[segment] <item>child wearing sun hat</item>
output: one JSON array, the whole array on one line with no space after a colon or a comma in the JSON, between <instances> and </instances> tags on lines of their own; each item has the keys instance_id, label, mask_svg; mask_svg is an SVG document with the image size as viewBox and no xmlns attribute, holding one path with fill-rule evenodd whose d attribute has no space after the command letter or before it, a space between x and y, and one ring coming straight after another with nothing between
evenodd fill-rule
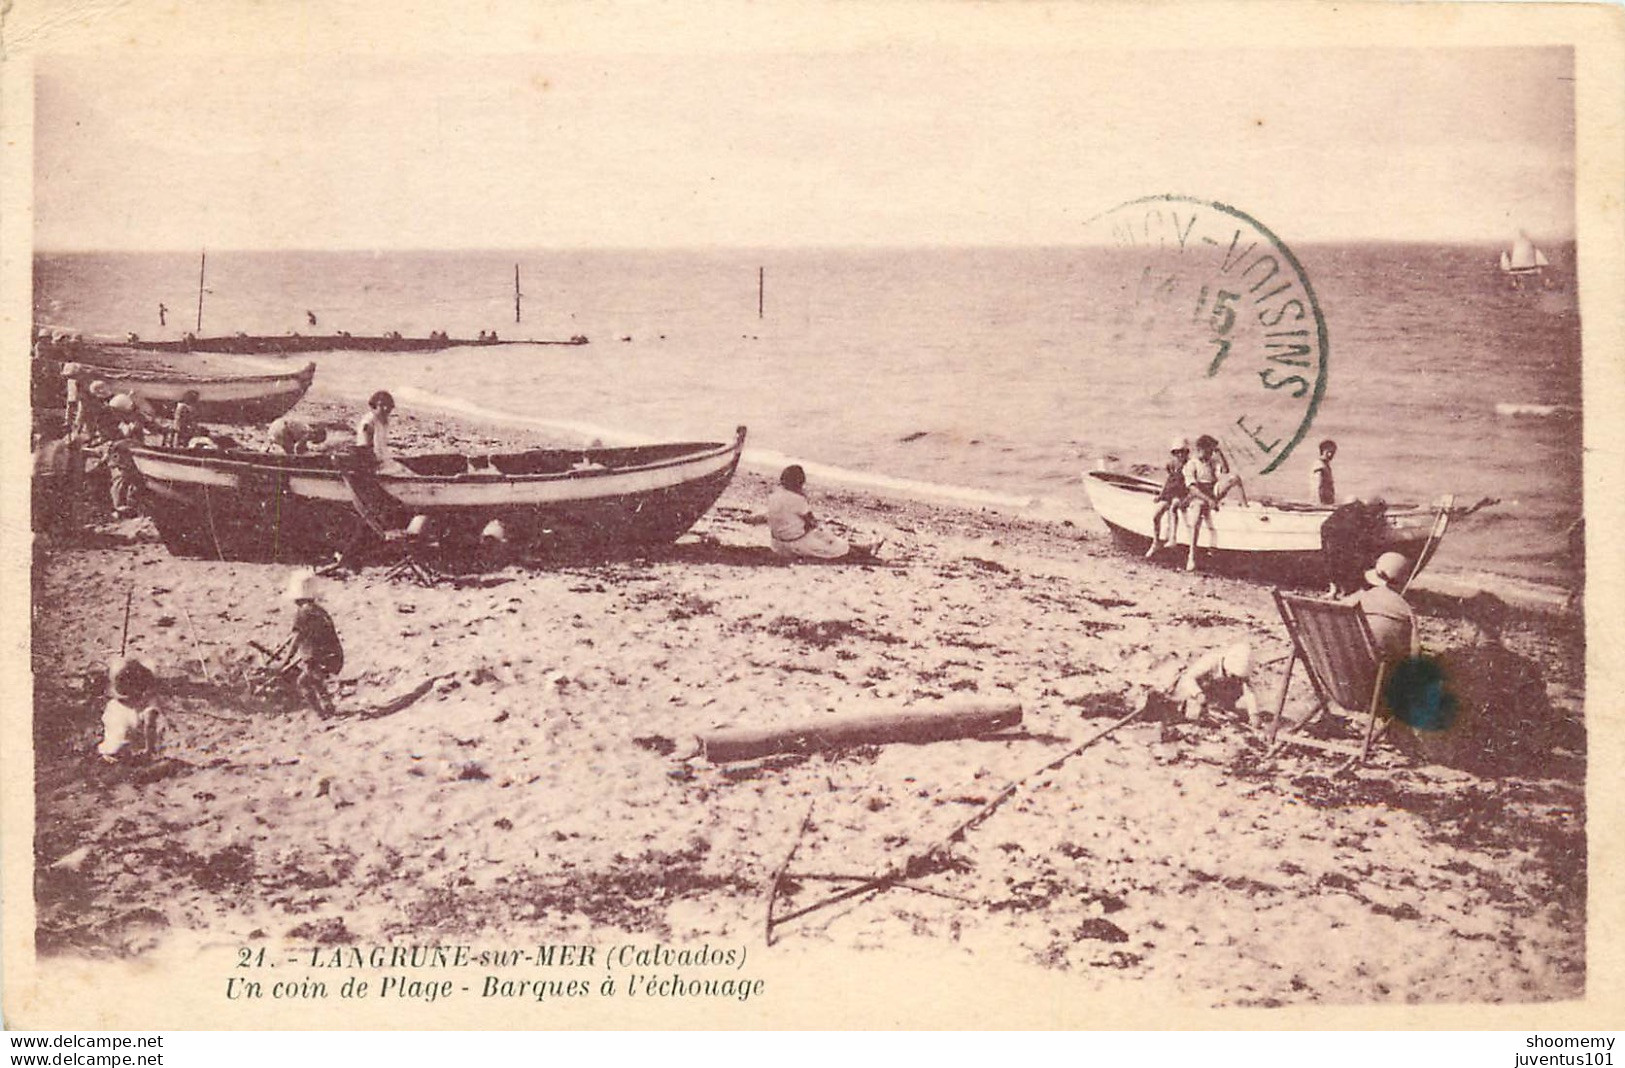
<instances>
[{"instance_id":1,"label":"child wearing sun hat","mask_svg":"<svg viewBox=\"0 0 1625 1068\"><path fill-rule=\"evenodd\" d=\"M1184 470L1190 456L1191 449L1189 441L1182 436L1174 438L1170 445L1171 458L1166 464L1164 482L1155 499L1157 503L1152 520L1152 540L1145 556L1151 557L1165 544L1171 547L1177 543L1177 534L1181 510L1190 494ZM1166 541L1162 535L1162 520L1165 515L1170 516Z\"/></svg>"},{"instance_id":2,"label":"child wearing sun hat","mask_svg":"<svg viewBox=\"0 0 1625 1068\"><path fill-rule=\"evenodd\" d=\"M1175 687L1173 697L1183 705L1185 719L1199 721L1210 707L1245 713L1249 723L1255 725L1261 722L1259 706L1251 680L1253 661L1251 646L1246 641L1212 650L1199 658L1184 671Z\"/></svg>"},{"instance_id":3,"label":"child wearing sun hat","mask_svg":"<svg viewBox=\"0 0 1625 1068\"><path fill-rule=\"evenodd\" d=\"M328 690L328 680L342 669L345 657L333 617L318 602L318 578L312 570L304 569L291 574L283 597L295 605L293 632L284 647L286 662L299 668L297 683L299 691L313 710L324 719L336 714L336 708Z\"/></svg>"}]
</instances>

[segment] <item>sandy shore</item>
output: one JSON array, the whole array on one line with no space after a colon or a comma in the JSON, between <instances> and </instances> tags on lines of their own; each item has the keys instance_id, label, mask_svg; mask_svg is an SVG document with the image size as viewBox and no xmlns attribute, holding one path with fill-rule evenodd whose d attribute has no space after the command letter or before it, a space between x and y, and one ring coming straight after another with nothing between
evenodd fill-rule
<instances>
[{"instance_id":1,"label":"sandy shore","mask_svg":"<svg viewBox=\"0 0 1625 1068\"><path fill-rule=\"evenodd\" d=\"M48 956L139 957L184 936L294 944L595 939L617 929L665 939L760 944L767 887L795 841L797 872L872 873L935 843L989 800L1130 709L1144 684L1210 647L1249 639L1263 662L1260 696L1272 697L1289 648L1266 587L1124 558L1101 530L809 488L819 513L887 541L884 567L779 566L765 553L767 478L746 471L680 545L643 558L495 571L425 589L369 570L323 587L347 649L336 720L245 695L250 641L279 642L292 616L278 598L287 567L172 559L137 520L77 544L38 547L34 597L38 948ZM1332 780L1328 760L1304 751L1263 762L1242 725L1138 720L1021 791L953 849L953 863L907 888L858 897L785 926L775 950L948 948L969 958L1055 970L1097 987L1144 980L1198 1005L1556 1000L1585 991L1586 871L1584 753L1571 749L1489 775L1424 762L1404 735L1353 776ZM969 698L1019 700L1024 728L992 739L880 746L719 766L693 754L693 737L719 725L789 725L836 713ZM133 590L129 646L166 680L168 774L148 780L103 770L88 755L99 734L102 665L117 651L128 590ZM1539 663L1560 716L1583 720L1583 655L1577 627L1524 619L1509 628L1508 646ZM402 446L426 452L535 442L515 434L402 412ZM1434 599L1423 622L1424 645L1442 651L1467 638L1447 599ZM830 883L789 888L788 905L811 903Z\"/></svg>"}]
</instances>

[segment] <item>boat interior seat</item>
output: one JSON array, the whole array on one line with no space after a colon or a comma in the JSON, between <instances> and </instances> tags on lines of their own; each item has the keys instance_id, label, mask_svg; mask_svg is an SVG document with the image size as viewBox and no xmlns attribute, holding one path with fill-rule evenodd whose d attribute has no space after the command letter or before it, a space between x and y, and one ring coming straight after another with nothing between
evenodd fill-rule
<instances>
[{"instance_id":1,"label":"boat interior seat","mask_svg":"<svg viewBox=\"0 0 1625 1068\"><path fill-rule=\"evenodd\" d=\"M499 473L506 476L525 475L560 474L569 472L576 457L574 454L557 450L533 450L522 453L490 456L491 466Z\"/></svg>"},{"instance_id":2,"label":"boat interior seat","mask_svg":"<svg viewBox=\"0 0 1625 1068\"><path fill-rule=\"evenodd\" d=\"M465 474L468 470L468 459L461 454L425 454L398 458L401 464L414 473L420 475L445 477Z\"/></svg>"},{"instance_id":3,"label":"boat interior seat","mask_svg":"<svg viewBox=\"0 0 1625 1068\"><path fill-rule=\"evenodd\" d=\"M219 448L218 454L221 459L260 465L271 462L273 466L281 468L301 468L324 469L331 466L331 458L322 454L303 454L287 455L278 450L255 450L243 448L240 443L223 435L212 435ZM186 451L211 453L216 451L200 445L188 447ZM221 444L223 439L227 444Z\"/></svg>"}]
</instances>

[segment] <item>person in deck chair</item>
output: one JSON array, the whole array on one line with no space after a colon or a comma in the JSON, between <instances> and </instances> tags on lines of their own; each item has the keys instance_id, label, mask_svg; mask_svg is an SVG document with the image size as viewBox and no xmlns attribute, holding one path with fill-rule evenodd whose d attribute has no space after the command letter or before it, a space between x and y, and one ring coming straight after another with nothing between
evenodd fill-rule
<instances>
[{"instance_id":1,"label":"person in deck chair","mask_svg":"<svg viewBox=\"0 0 1625 1068\"><path fill-rule=\"evenodd\" d=\"M1415 613L1399 590L1410 570L1410 561L1402 553L1389 551L1379 556L1372 568L1365 572L1366 589L1344 598L1342 603L1359 605L1365 614L1369 627L1383 657L1393 663L1417 655L1420 650L1419 635Z\"/></svg>"}]
</instances>

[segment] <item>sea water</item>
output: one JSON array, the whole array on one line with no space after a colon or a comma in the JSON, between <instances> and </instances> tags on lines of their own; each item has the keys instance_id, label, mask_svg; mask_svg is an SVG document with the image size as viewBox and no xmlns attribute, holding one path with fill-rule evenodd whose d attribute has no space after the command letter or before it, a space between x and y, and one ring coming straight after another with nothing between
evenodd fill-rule
<instances>
[{"instance_id":1,"label":"sea water","mask_svg":"<svg viewBox=\"0 0 1625 1068\"><path fill-rule=\"evenodd\" d=\"M488 329L507 339L591 338L584 347L521 344L416 353L320 353L318 360L318 388L356 397L386 387L415 402L614 439L728 440L736 424L750 427L750 455L767 463L792 458L861 484L923 488L972 503L1060 514L1088 512L1083 473L1107 456L1125 468L1163 462L1169 435L1217 432L1235 416L1202 410L1180 386L1191 375L1188 353L1126 352L1101 296L1135 269L1116 249L1058 248L985 249L446 252L211 252L203 268L202 323L198 324L200 257L190 253L61 253L36 256L35 320L111 336L331 333L475 336ZM1304 499L1316 441L1336 438L1338 494L1422 503L1452 492L1460 503L1499 500L1454 527L1433 567L1543 583L1568 582L1567 529L1581 513L1580 337L1570 247L1551 254L1553 287L1514 290L1497 269L1497 247L1444 245L1313 245L1294 248L1324 312L1329 338L1328 391L1302 444L1274 473L1249 481L1250 493ZM1540 417L1498 414L1497 405L1539 406ZM515 323L515 265L522 297Z\"/></svg>"}]
</instances>

